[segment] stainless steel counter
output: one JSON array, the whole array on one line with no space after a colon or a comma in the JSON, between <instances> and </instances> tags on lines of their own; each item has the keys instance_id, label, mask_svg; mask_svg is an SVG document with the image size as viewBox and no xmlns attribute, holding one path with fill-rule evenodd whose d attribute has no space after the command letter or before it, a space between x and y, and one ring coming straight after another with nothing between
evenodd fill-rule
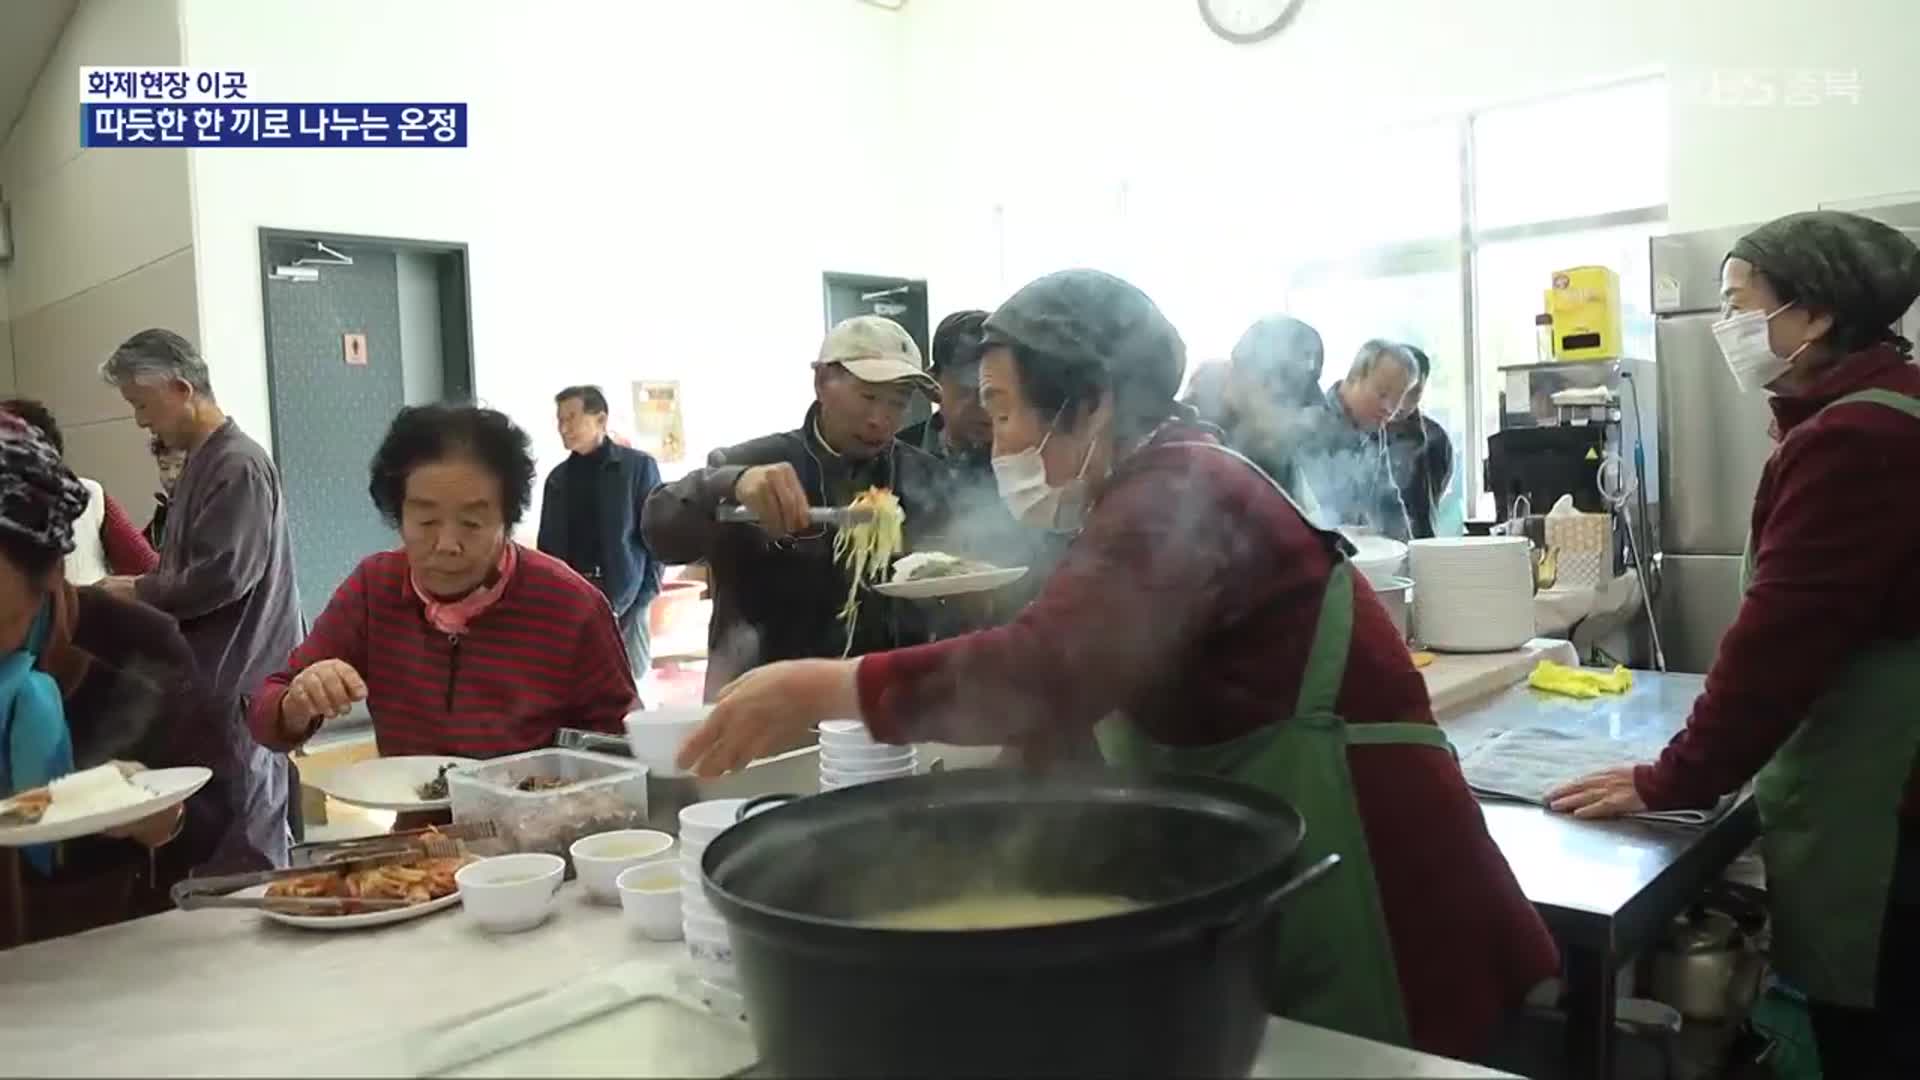
<instances>
[{"instance_id":1,"label":"stainless steel counter","mask_svg":"<svg viewBox=\"0 0 1920 1080\"><path fill-rule=\"evenodd\" d=\"M1630 821L1586 822L1536 806L1492 800L1481 801L1488 827L1522 886L1562 946L1566 966L1569 1060L1584 1076L1611 1077L1616 969L1625 959L1655 942L1666 925L1753 842L1758 819L1749 799L1707 828L1687 828ZM1633 689L1624 696L1579 700L1541 693L1523 683L1446 713L1439 720L1460 754L1500 731L1530 726L1619 740L1622 765L1646 759L1683 727L1704 682L1702 676L1635 671Z\"/></svg>"}]
</instances>

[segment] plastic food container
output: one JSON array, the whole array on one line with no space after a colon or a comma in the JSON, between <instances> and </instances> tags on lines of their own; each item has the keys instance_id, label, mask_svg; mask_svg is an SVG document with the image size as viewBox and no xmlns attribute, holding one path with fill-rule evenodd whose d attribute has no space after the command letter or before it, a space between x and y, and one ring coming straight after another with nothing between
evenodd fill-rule
<instances>
[{"instance_id":1,"label":"plastic food container","mask_svg":"<svg viewBox=\"0 0 1920 1080\"><path fill-rule=\"evenodd\" d=\"M568 860L568 849L578 839L600 833L647 825L647 771L644 765L618 757L567 749L542 749L485 762L447 775L452 812L455 823L490 821L496 825L499 838L510 851L551 853ZM522 791L518 785L529 781L543 782L565 781L567 785Z\"/></svg>"}]
</instances>

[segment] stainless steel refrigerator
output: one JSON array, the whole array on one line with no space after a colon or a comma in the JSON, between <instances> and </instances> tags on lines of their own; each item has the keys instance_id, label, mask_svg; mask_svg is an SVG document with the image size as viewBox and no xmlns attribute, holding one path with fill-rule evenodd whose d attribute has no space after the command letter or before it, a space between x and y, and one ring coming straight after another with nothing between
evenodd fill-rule
<instances>
[{"instance_id":1,"label":"stainless steel refrigerator","mask_svg":"<svg viewBox=\"0 0 1920 1080\"><path fill-rule=\"evenodd\" d=\"M1770 434L1771 415L1764 392L1743 393L1735 386L1709 330L1719 316L1721 262L1735 241L1755 225L1659 237L1651 240L1652 309L1657 318L1656 363L1659 379L1660 563L1657 613L1668 668L1678 672L1706 672L1740 602L1739 573L1757 480L1773 446ZM1893 224L1920 240L1920 202L1889 205L1837 207ZM1920 318L1911 311L1904 324L1909 337Z\"/></svg>"}]
</instances>

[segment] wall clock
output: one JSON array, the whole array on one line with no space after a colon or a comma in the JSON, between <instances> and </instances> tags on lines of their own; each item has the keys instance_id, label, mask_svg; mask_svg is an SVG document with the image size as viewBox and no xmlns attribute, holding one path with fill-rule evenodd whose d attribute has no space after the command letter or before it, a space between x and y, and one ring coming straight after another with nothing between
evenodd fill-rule
<instances>
[{"instance_id":1,"label":"wall clock","mask_svg":"<svg viewBox=\"0 0 1920 1080\"><path fill-rule=\"evenodd\" d=\"M1198 0L1201 15L1208 28L1218 37L1235 44L1253 44L1275 36L1287 27L1297 16L1306 0Z\"/></svg>"}]
</instances>

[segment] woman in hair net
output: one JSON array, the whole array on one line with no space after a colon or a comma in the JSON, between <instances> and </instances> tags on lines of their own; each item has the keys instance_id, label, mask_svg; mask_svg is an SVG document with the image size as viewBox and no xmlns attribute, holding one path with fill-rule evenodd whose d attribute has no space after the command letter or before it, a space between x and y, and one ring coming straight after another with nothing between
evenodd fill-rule
<instances>
[{"instance_id":1,"label":"woman in hair net","mask_svg":"<svg viewBox=\"0 0 1920 1080\"><path fill-rule=\"evenodd\" d=\"M1752 779L1761 821L1776 969L1807 995L1823 1069L1828 1076L1920 1076L1920 1045L1911 1032L1920 1015L1920 632L1920 381L1908 341L1891 329L1920 295L1920 248L1894 228L1851 214L1818 211L1781 217L1739 240L1723 262L1723 317L1712 332L1740 388L1768 392L1778 440L1755 494L1742 600L1686 726L1653 763L1616 768L1572 783L1553 795L1553 808L1589 817L1709 805Z\"/></svg>"},{"instance_id":2,"label":"woman in hair net","mask_svg":"<svg viewBox=\"0 0 1920 1080\"><path fill-rule=\"evenodd\" d=\"M1277 966L1334 972L1327 990L1287 1015L1355 1034L1459 1057L1481 1054L1505 1013L1558 969L1555 946L1489 835L1431 710L1424 682L1386 612L1352 569L1342 540L1313 526L1266 474L1216 440L1175 398L1186 362L1183 341L1155 304L1133 285L1101 272L1075 269L1046 276L1021 289L987 320L980 388L993 425L993 465L1003 500L1026 523L1076 534L1039 596L1010 624L929 645L840 660L774 663L736 680L680 751L683 763L705 777L741 767L829 718L859 717L883 743L1041 744L1093 735L1110 763L1223 776L1283 794L1311 823L1303 858L1341 854L1341 869L1298 897L1279 929Z\"/></svg>"}]
</instances>

